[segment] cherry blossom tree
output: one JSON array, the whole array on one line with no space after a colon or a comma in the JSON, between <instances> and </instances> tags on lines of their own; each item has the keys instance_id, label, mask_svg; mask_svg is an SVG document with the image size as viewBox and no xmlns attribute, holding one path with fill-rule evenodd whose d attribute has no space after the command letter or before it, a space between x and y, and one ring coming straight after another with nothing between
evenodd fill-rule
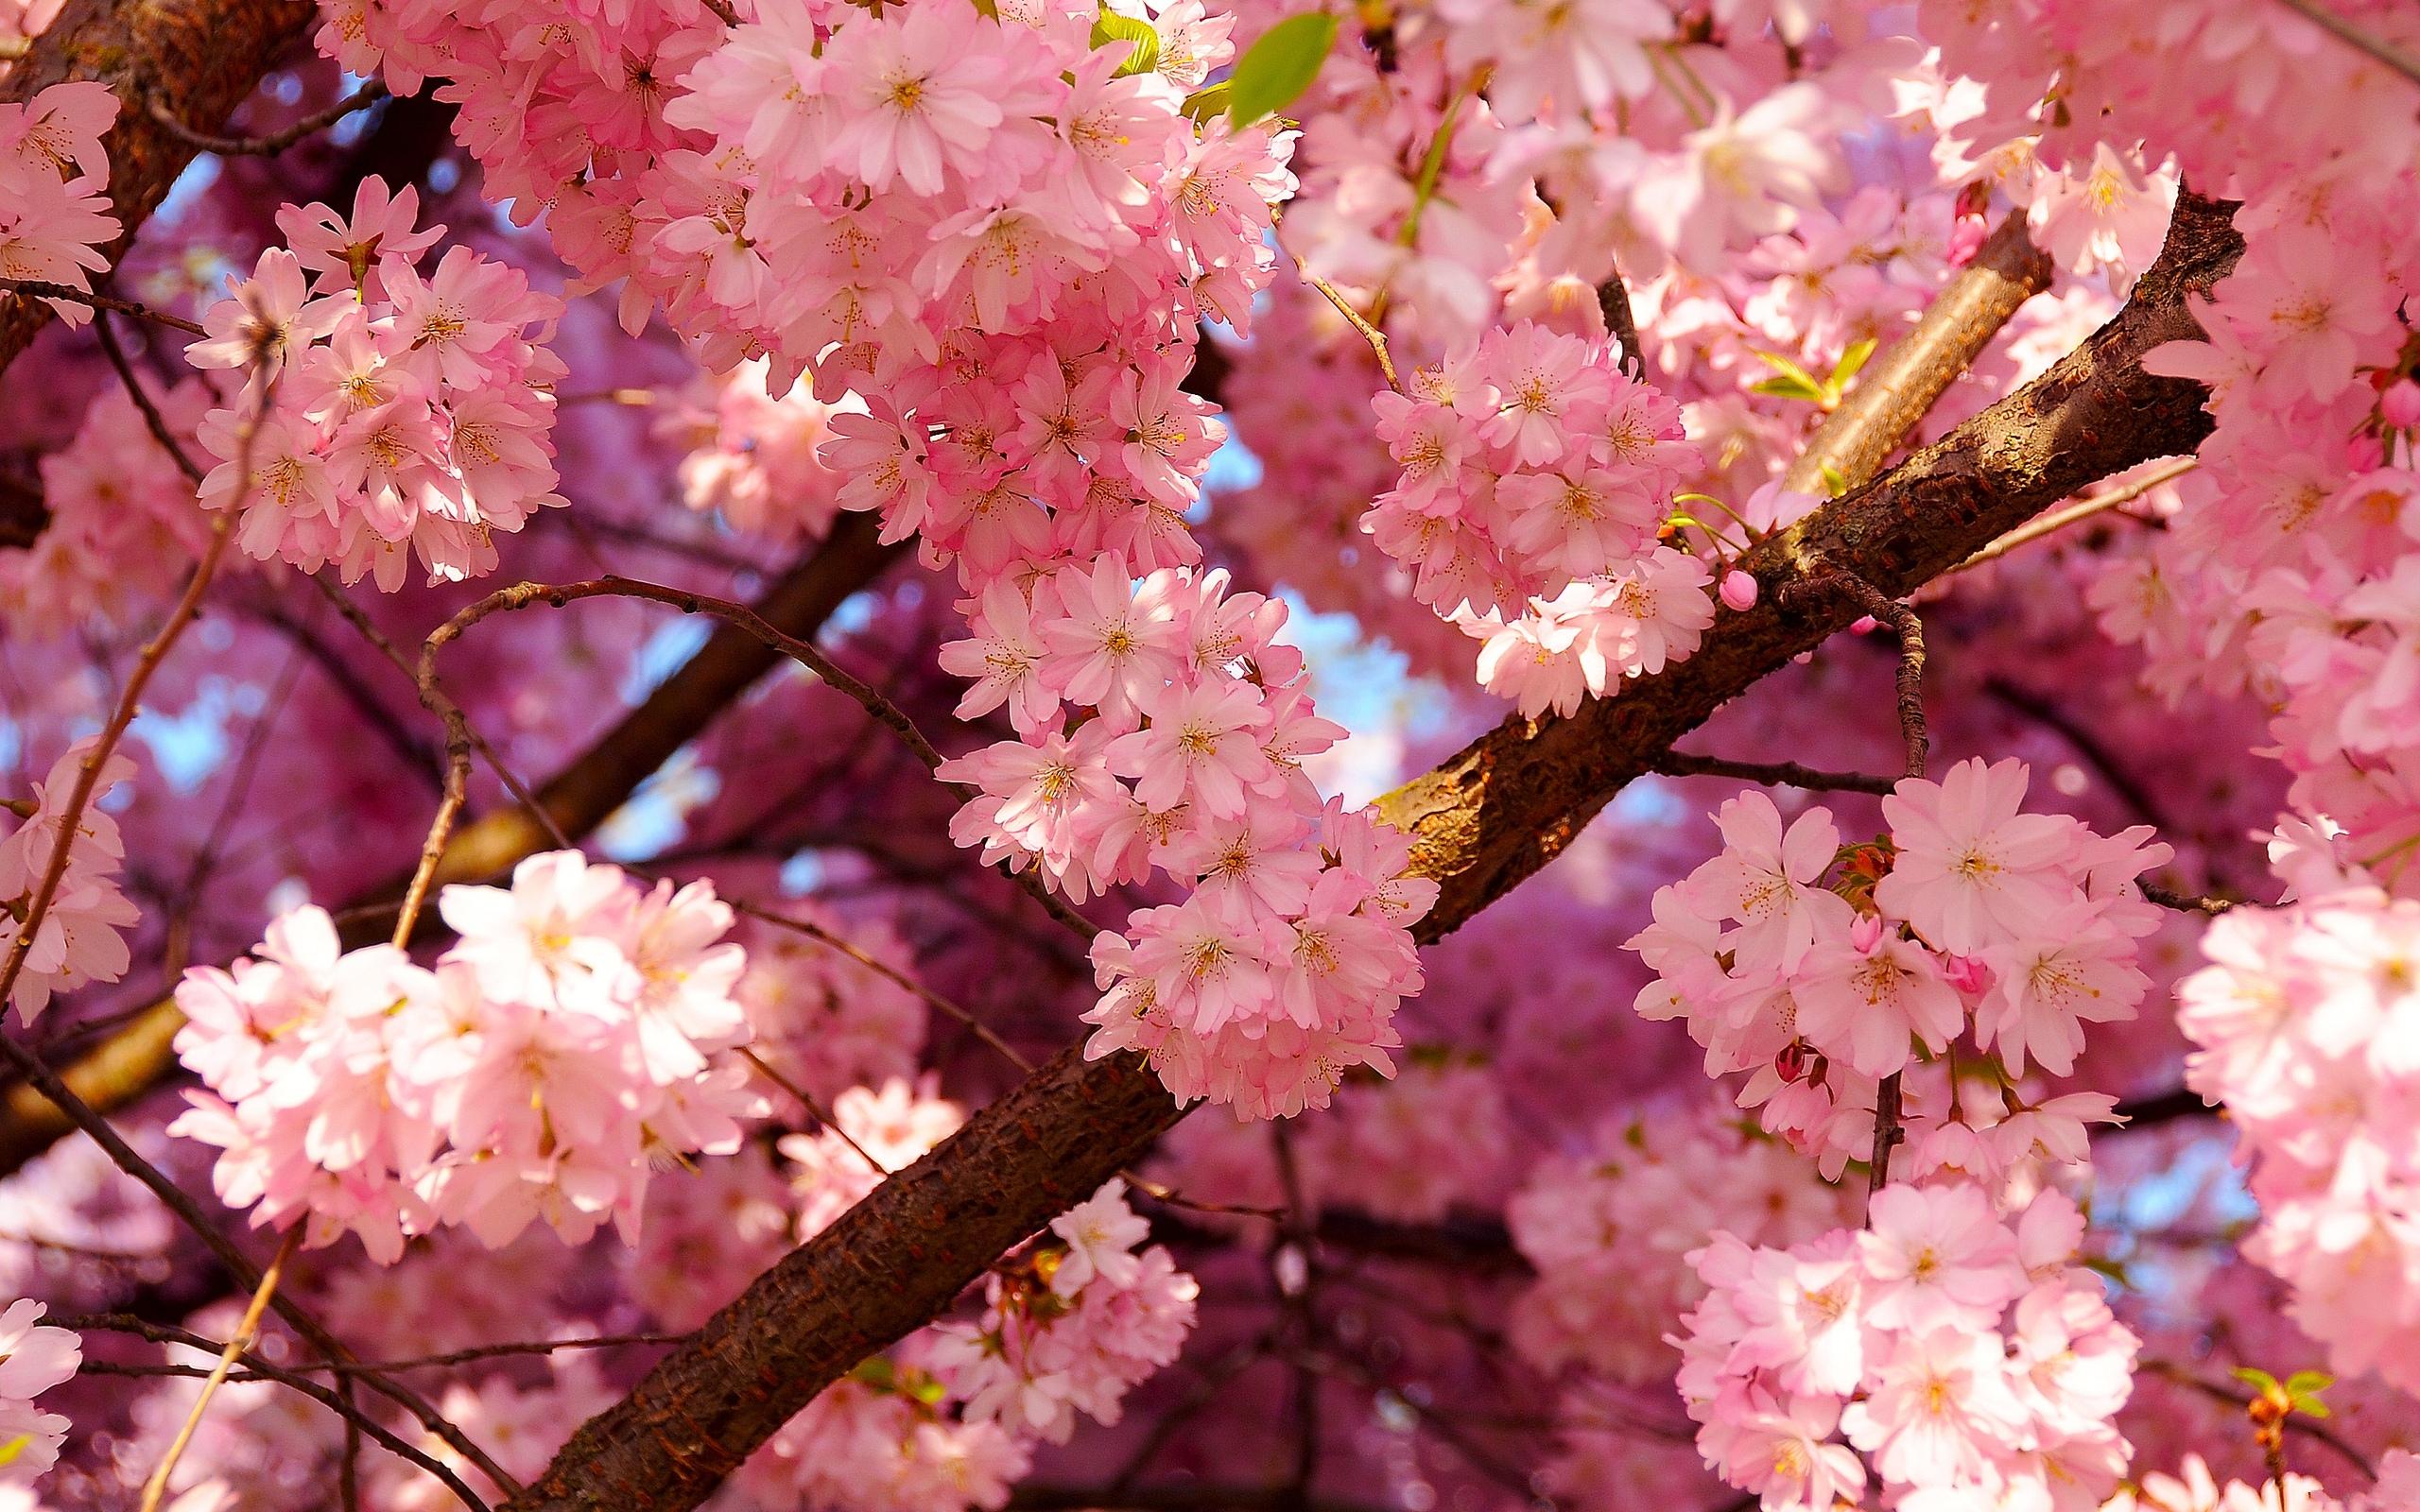
<instances>
[{"instance_id":1,"label":"cherry blossom tree","mask_svg":"<svg viewBox=\"0 0 2420 1512\"><path fill-rule=\"evenodd\" d=\"M923 1512L1022 1509L2420 1512L2420 14L2394 0L0 0L0 1509Z\"/></svg>"}]
</instances>

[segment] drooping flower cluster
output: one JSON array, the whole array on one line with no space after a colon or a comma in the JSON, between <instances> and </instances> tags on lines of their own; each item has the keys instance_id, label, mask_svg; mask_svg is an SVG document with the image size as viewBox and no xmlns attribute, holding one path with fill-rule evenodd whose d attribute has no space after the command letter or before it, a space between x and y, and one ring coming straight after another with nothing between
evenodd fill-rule
<instances>
[{"instance_id":1,"label":"drooping flower cluster","mask_svg":"<svg viewBox=\"0 0 2420 1512\"><path fill-rule=\"evenodd\" d=\"M47 1310L39 1300L14 1300L0 1316L0 1481L23 1484L38 1476L54 1466L70 1422L65 1417L39 1409L32 1399L74 1378L83 1359L78 1336L69 1330L38 1325Z\"/></svg>"},{"instance_id":2,"label":"drooping flower cluster","mask_svg":"<svg viewBox=\"0 0 2420 1512\"><path fill-rule=\"evenodd\" d=\"M2199 1048L2187 1060L2187 1083L2209 1101L2223 1102L2239 1136L2262 1217L2244 1253L2292 1284L2291 1315L2347 1375L2374 1368L2405 1391L2420 1390L2420 1241L2406 1217L2420 1195L2420 1156L2398 1132L2420 1085L2420 992L2410 966L2420 947L2420 904L2357 884L2312 895L2282 909L2237 908L2213 922L2203 943L2211 964L2179 985L2178 1022Z\"/></svg>"},{"instance_id":3,"label":"drooping flower cluster","mask_svg":"<svg viewBox=\"0 0 2420 1512\"><path fill-rule=\"evenodd\" d=\"M1787 826L1769 797L1746 792L1720 811L1724 850L1653 898L1655 923L1630 942L1658 974L1637 999L1643 1017L1685 1020L1714 1075L1749 1072L1739 1104L1762 1108L1763 1125L1821 1155L1827 1172L1866 1150L1878 1082L1941 1055L1965 1035L2012 1084L2031 1065L2058 1075L2072 1071L2086 1023L2130 1018L2149 986L2133 956L2162 916L2133 883L2172 854L2145 826L2100 837L2070 816L2021 813L2029 768L2014 760L1960 762L1941 782L1907 778L1882 804L1890 836L1844 851L1829 810L1813 806ZM1973 1130L1982 1169L2004 1169L2044 1136L2032 1120L2011 1119ZM2062 1118L2093 1100L2083 1094L2057 1100Z\"/></svg>"},{"instance_id":4,"label":"drooping flower cluster","mask_svg":"<svg viewBox=\"0 0 2420 1512\"><path fill-rule=\"evenodd\" d=\"M1301 764L1340 738L1340 728L1313 712L1301 653L1277 640L1287 608L1256 593L1231 593L1226 573L1160 568L1136 584L1106 555L1085 569L1069 565L1027 592L1006 581L991 586L972 609L976 637L943 648L942 666L977 679L958 712L966 718L1004 706L1026 740L1000 742L942 766L942 776L979 790L953 823L953 837L1017 868L1030 865L1076 899L1162 870L1194 885L1187 902L1135 911L1126 935L1103 933L1093 951L1102 998L1088 1053L1139 1048L1181 1101L1202 1095L1263 1118L1324 1105L1344 1070L1366 1063L1389 1071L1394 1005L1421 982L1408 930L1436 898L1435 884L1406 876L1409 843L1366 813L1322 801Z\"/></svg>"},{"instance_id":5,"label":"drooping flower cluster","mask_svg":"<svg viewBox=\"0 0 2420 1512\"><path fill-rule=\"evenodd\" d=\"M1150 1227L1127 1206L1123 1180L1114 1179L1086 1201L1051 1221L1051 1242L1015 1277L994 1272L987 1278L985 1313L978 1324L940 1324L931 1362L964 1398L970 1420L1000 1422L1010 1433L1063 1444L1074 1431L1078 1413L1108 1425L1118 1421L1127 1390L1176 1358L1194 1321L1198 1285L1160 1246L1136 1252Z\"/></svg>"},{"instance_id":6,"label":"drooping flower cluster","mask_svg":"<svg viewBox=\"0 0 2420 1512\"><path fill-rule=\"evenodd\" d=\"M280 209L277 221L289 245L263 251L252 273L204 314L206 335L186 352L195 366L242 373L243 390L201 420L199 441L217 462L201 485L206 507L241 512L236 542L255 559L282 559L309 572L334 561L348 584L369 575L386 591L401 587L414 553L434 581L480 576L496 565L493 531L517 532L537 509L560 503L550 434L561 362L542 345L562 309L561 301L533 291L519 269L457 244L424 278L416 264L446 228L415 228L417 190L393 195L373 176L358 189L350 216L320 204Z\"/></svg>"},{"instance_id":7,"label":"drooping flower cluster","mask_svg":"<svg viewBox=\"0 0 2420 1512\"><path fill-rule=\"evenodd\" d=\"M96 800L135 774L132 761L114 750L98 767L68 844L66 863L9 996L23 1021L30 1022L56 994L94 982L115 982L126 972L131 959L123 930L138 921L141 913L124 894L118 874L126 852L118 823ZM0 917L8 920L5 936L13 946L66 831L66 813L83 765L98 746L98 736L89 736L69 747L34 787L30 813L0 818L13 828L0 842Z\"/></svg>"},{"instance_id":8,"label":"drooping flower cluster","mask_svg":"<svg viewBox=\"0 0 2420 1512\"><path fill-rule=\"evenodd\" d=\"M1561 603L1576 584L1596 583L1599 610L1612 612L1626 581L1639 593L1671 592L1670 562L1644 575L1680 480L1698 461L1684 438L1679 410L1659 389L1622 371L1612 341L1564 335L1534 321L1491 329L1477 342L1411 375L1408 392L1377 395L1378 434L1404 468L1399 484L1375 501L1362 524L1387 556L1413 569L1413 595L1443 614L1522 615L1534 601ZM1663 662L1661 644L1629 649L1609 630L1604 650L1616 663ZM1566 617L1582 611L1577 600L1563 606Z\"/></svg>"},{"instance_id":9,"label":"drooping flower cluster","mask_svg":"<svg viewBox=\"0 0 2420 1512\"><path fill-rule=\"evenodd\" d=\"M727 1053L752 1037L733 989L746 965L739 947L717 943L734 917L705 882L644 888L619 869L565 851L534 856L516 868L512 887L447 886L439 906L460 939L428 971L390 945L343 952L328 914L305 905L274 921L256 958L189 971L176 996L189 1022L176 1038L179 1057L208 1085L172 1129L221 1148L214 1177L221 1199L281 1229L302 1220L315 1246L354 1231L375 1260L392 1262L409 1236L461 1223L493 1248L540 1218L574 1243L610 1220L632 1238L653 1162L692 1152L731 1153L741 1144L740 1122L764 1110L743 1063Z\"/></svg>"},{"instance_id":10,"label":"drooping flower cluster","mask_svg":"<svg viewBox=\"0 0 2420 1512\"><path fill-rule=\"evenodd\" d=\"M107 271L111 262L98 249L115 239L122 229L106 194L111 168L102 143L119 110L118 99L106 83L84 80L49 85L23 103L0 103L0 278L49 283L89 292L91 273ZM78 326L92 318L89 306L55 298L47 301L66 323Z\"/></svg>"},{"instance_id":11,"label":"drooping flower cluster","mask_svg":"<svg viewBox=\"0 0 2420 1512\"><path fill-rule=\"evenodd\" d=\"M1766 1512L1829 1512L1837 1502L1864 1503L1870 1477L1880 1498L1925 1504L2091 1507L2117 1486L2132 1451L2111 1422L2131 1393L2137 1337L2113 1317L2095 1275L2073 1262L2084 1225L2076 1205L2053 1189L2041 1192L2019 1212L2003 1215L1981 1187L1955 1180L1936 1185L1893 1184L1876 1194L1864 1230L1838 1229L1786 1248L1754 1246L1725 1232L1690 1257L1709 1294L1685 1320L1679 1385L1709 1463L1730 1485L1757 1494Z\"/></svg>"}]
</instances>

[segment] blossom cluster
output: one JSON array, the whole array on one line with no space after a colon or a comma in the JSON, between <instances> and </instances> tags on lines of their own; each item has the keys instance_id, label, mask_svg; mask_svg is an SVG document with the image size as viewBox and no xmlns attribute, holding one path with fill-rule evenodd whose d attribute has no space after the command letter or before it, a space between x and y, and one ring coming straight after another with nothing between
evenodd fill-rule
<instances>
[{"instance_id":1,"label":"blossom cluster","mask_svg":"<svg viewBox=\"0 0 2420 1512\"><path fill-rule=\"evenodd\" d=\"M1036 1246L990 1273L980 1319L935 1322L862 1365L786 1423L739 1472L736 1484L766 1506L810 1504L852 1512L954 1512L1004 1505L1010 1485L1026 1473L1036 1442L1065 1442L1080 1416L1114 1425L1129 1387L1175 1359L1194 1322L1196 1284L1161 1246L1140 1247L1149 1228L1126 1203L1123 1180L1115 1180L1057 1219ZM680 1196L694 1243L664 1248L658 1207L650 1210L648 1235L630 1272L655 1295L690 1300L698 1290L674 1281L662 1263L676 1257L701 1263L708 1280L742 1284L790 1242L813 1237L886 1177L921 1157L959 1125L964 1111L922 1087L893 1080L880 1090L852 1088L833 1105L834 1125L780 1141L786 1175L745 1157L709 1168L747 1172L735 1181L706 1173L658 1184L666 1194L703 1181L705 1200Z\"/></svg>"},{"instance_id":2,"label":"blossom cluster","mask_svg":"<svg viewBox=\"0 0 2420 1512\"><path fill-rule=\"evenodd\" d=\"M2281 908L2237 908L2213 922L2203 942L2210 964L2178 987L2178 1024L2199 1048L2187 1059L2187 1084L2212 1102L2223 1102L2239 1137L2261 1217L2244 1253L2292 1284L2291 1315L2347 1375L2372 1369L2406 1391L2420 1390L2420 1242L2403 1216L2420 1195L2420 1158L2395 1131L2420 1083L2420 995L2407 965L2420 940L2420 903L2388 897L2375 886L2349 882Z\"/></svg>"},{"instance_id":3,"label":"blossom cluster","mask_svg":"<svg viewBox=\"0 0 2420 1512\"><path fill-rule=\"evenodd\" d=\"M1749 1244L1784 1247L1836 1228L1848 1218L1841 1188L1820 1180L1804 1159L1717 1106L1686 1105L1650 1108L1601 1129L1585 1154L1543 1161L1505 1207L1512 1242L1538 1274L1513 1313L1512 1340L1525 1358L1548 1372L1572 1365L1625 1383L1645 1383L1673 1368L1668 1339L1684 1313L1703 1296L1703 1284L1686 1259L1713 1233L1726 1233Z\"/></svg>"},{"instance_id":4,"label":"blossom cluster","mask_svg":"<svg viewBox=\"0 0 2420 1512\"><path fill-rule=\"evenodd\" d=\"M2201 1454L2189 1453L2183 1457L2177 1474L2152 1473L2142 1476L2138 1486L2123 1487L2103 1505L2107 1512L2403 1512L2420 1505L2420 1457L2402 1448L2390 1449L2378 1461L2376 1485L2348 1500L2336 1497L2312 1476L2290 1471L2258 1486L2235 1479L2221 1484Z\"/></svg>"},{"instance_id":5,"label":"blossom cluster","mask_svg":"<svg viewBox=\"0 0 2420 1512\"><path fill-rule=\"evenodd\" d=\"M712 511L735 529L776 541L823 536L839 511L844 474L825 464L820 453L838 413L864 413L864 403L850 393L828 404L802 387L776 396L768 361L753 357L722 375L700 375L658 430L686 443L679 472L683 500L692 510Z\"/></svg>"},{"instance_id":6,"label":"blossom cluster","mask_svg":"<svg viewBox=\"0 0 2420 1512\"><path fill-rule=\"evenodd\" d=\"M1604 609L1611 610L1625 580L1651 593L1674 590L1668 574L1634 576L1651 557L1683 475L1698 464L1675 404L1656 387L1621 370L1613 342L1564 335L1531 320L1496 329L1413 374L1407 392L1376 396L1377 432L1404 469L1398 484L1375 500L1361 524L1387 556L1413 569L1412 594L1443 613L1521 614L1532 600L1558 601L1576 584L1599 581ZM1615 661L1663 661L1661 647L1629 648L1608 644Z\"/></svg>"},{"instance_id":7,"label":"blossom cluster","mask_svg":"<svg viewBox=\"0 0 2420 1512\"><path fill-rule=\"evenodd\" d=\"M2069 816L2021 812L2030 774L2022 761L1960 762L1941 782L1907 778L1882 804L1889 835L1845 850L1829 810L1812 806L1786 826L1772 799L1752 791L1727 802L1718 816L1725 849L1653 899L1654 923L1631 942L1658 976L1639 993L1637 1010L1648 1019L1683 1019L1705 1052L1708 1074L1749 1072L1740 1106L1761 1108L1764 1126L1821 1154L1828 1171L1864 1151L1879 1081L1941 1055L1964 1035L2013 1081L2031 1065L2058 1075L2073 1070L2087 1023L2130 1018L2150 985L2135 961L2137 941L2156 928L2162 915L2136 891L2134 880L2172 854L2142 826L2104 838ZM2013 1143L1996 1157L2001 1167L2031 1148L2040 1130L2013 1119L1975 1137Z\"/></svg>"},{"instance_id":8,"label":"blossom cluster","mask_svg":"<svg viewBox=\"0 0 2420 1512\"><path fill-rule=\"evenodd\" d=\"M1023 588L996 582L971 607L975 636L943 648L942 666L976 679L958 712L966 718L1004 707L1025 740L999 742L942 765L940 774L978 791L952 823L953 837L1017 868L1031 865L1076 899L1162 870L1194 885L1186 902L1134 911L1124 934L1103 933L1092 951L1103 1000L1086 1018L1098 1026L1087 1053L1139 1048L1180 1100L1204 1095L1263 1118L1324 1105L1345 1069L1366 1064L1389 1071L1394 1005L1421 981L1408 929L1436 898L1434 883L1407 876L1409 842L1368 815L1322 800L1301 765L1342 732L1312 709L1301 653L1276 639L1288 612L1281 601L1230 590L1226 572L1161 568L1135 584L1107 554Z\"/></svg>"},{"instance_id":9,"label":"blossom cluster","mask_svg":"<svg viewBox=\"0 0 2420 1512\"><path fill-rule=\"evenodd\" d=\"M565 850L523 861L510 888L455 885L442 890L439 908L460 940L426 970L392 945L344 951L327 913L305 905L274 920L255 958L189 971L175 994L188 1022L175 1040L180 1059L207 1084L171 1130L221 1148L213 1177L221 1199L281 1229L302 1220L315 1246L353 1231L374 1260L392 1262L409 1236L461 1223L491 1247L508 1243L536 1218L576 1243L611 1219L628 1239L635 1234L652 1165L692 1152L731 1153L742 1143L740 1121L764 1111L743 1062L728 1053L752 1037L733 989L746 965L739 947L719 942L734 916L705 882L644 889L624 872Z\"/></svg>"},{"instance_id":10,"label":"blossom cluster","mask_svg":"<svg viewBox=\"0 0 2420 1512\"><path fill-rule=\"evenodd\" d=\"M119 112L118 99L106 83L83 80L49 85L22 103L0 103L0 278L47 283L89 292L91 273L107 271L111 261L98 249L117 237L121 230L106 192L111 169L102 142ZM69 325L91 319L89 307L65 299L46 301Z\"/></svg>"},{"instance_id":11,"label":"blossom cluster","mask_svg":"<svg viewBox=\"0 0 2420 1512\"><path fill-rule=\"evenodd\" d=\"M135 774L132 761L114 750L99 765L68 843L66 863L9 993L9 1002L26 1022L41 1013L54 995L94 982L115 982L126 972L131 957L123 931L139 920L140 911L124 894L118 873L125 857L125 842L116 820L96 800ZM12 945L68 829L66 813L83 766L98 747L98 736L89 736L67 748L34 789L29 812L15 816L11 831L0 840L0 916L9 920L6 935Z\"/></svg>"},{"instance_id":12,"label":"blossom cluster","mask_svg":"<svg viewBox=\"0 0 2420 1512\"><path fill-rule=\"evenodd\" d=\"M121 627L173 597L178 582L208 545L208 520L195 506L193 486L151 433L143 412L120 387L111 387L93 398L72 439L40 460L42 497L50 518L30 546L0 554L0 622L26 641L55 635L64 627L99 623ZM188 378L152 399L168 433L188 448L211 399L200 380Z\"/></svg>"},{"instance_id":13,"label":"blossom cluster","mask_svg":"<svg viewBox=\"0 0 2420 1512\"><path fill-rule=\"evenodd\" d=\"M1837 1502L1862 1503L1871 1474L1883 1497L1943 1505L2092 1506L2117 1487L2132 1451L2111 1422L2131 1393L2138 1339L2111 1314L2097 1277L2073 1262L2085 1224L2074 1202L2049 1188L2017 1211L2003 1214L1982 1187L1957 1180L1933 1185L1892 1184L1875 1195L1864 1229L1839 1228L1789 1247L1758 1246L1723 1232L1690 1257L1709 1293L1685 1320L1679 1385L1709 1463L1730 1485L1757 1494L1766 1512L1829 1512Z\"/></svg>"},{"instance_id":14,"label":"blossom cluster","mask_svg":"<svg viewBox=\"0 0 2420 1512\"><path fill-rule=\"evenodd\" d=\"M1194 1321L1199 1286L1160 1246L1137 1251L1150 1228L1126 1203L1124 1181L1114 1178L1090 1198L1051 1221L1052 1240L1020 1275L987 1277L984 1314L977 1324L939 1324L932 1362L965 1398L968 1419L999 1422L1012 1434L1064 1444L1074 1430L1078 1413L1113 1426L1120 1418L1122 1399L1132 1386L1175 1360Z\"/></svg>"},{"instance_id":15,"label":"blossom cluster","mask_svg":"<svg viewBox=\"0 0 2420 1512\"><path fill-rule=\"evenodd\" d=\"M376 177L363 180L349 216L322 204L282 207L276 219L289 245L263 251L251 274L204 313L205 335L186 350L195 367L241 372L243 391L201 419L199 442L216 462L200 488L207 507L240 512L235 541L257 560L281 559L310 572L333 560L348 584L369 575L385 590L400 588L414 553L435 582L481 575L496 565L493 531L518 532L536 509L560 503L550 434L561 362L541 344L562 306L512 266L456 244L424 277L417 264L446 228L416 228L417 190L390 194Z\"/></svg>"},{"instance_id":16,"label":"blossom cluster","mask_svg":"<svg viewBox=\"0 0 2420 1512\"><path fill-rule=\"evenodd\" d=\"M46 1310L40 1301L19 1299L0 1314L0 1480L22 1483L48 1470L56 1461L70 1422L65 1417L38 1408L32 1399L72 1379L81 1364L81 1344L75 1332L39 1324Z\"/></svg>"}]
</instances>

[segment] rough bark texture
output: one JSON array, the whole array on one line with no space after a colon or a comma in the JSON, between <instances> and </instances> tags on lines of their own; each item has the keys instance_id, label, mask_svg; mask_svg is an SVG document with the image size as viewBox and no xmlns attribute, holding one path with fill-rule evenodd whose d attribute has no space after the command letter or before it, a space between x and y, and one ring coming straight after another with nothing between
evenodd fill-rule
<instances>
[{"instance_id":1,"label":"rough bark texture","mask_svg":"<svg viewBox=\"0 0 2420 1512\"><path fill-rule=\"evenodd\" d=\"M563 833L576 840L589 833L715 715L774 665L778 655L753 637L724 624L690 660L570 765L543 786L536 795ZM825 542L775 583L755 607L765 619L790 635L810 639L844 598L867 585L899 551L875 542L877 527L871 514L845 514ZM172 1001L154 1005L60 1074L82 1099L103 1112L123 1107L175 1073L172 1038L185 1021ZM440 861L434 883L485 880L554 843L551 835L523 808L510 804L456 831ZM73 1127L64 1115L29 1084L18 1083L0 1101L0 1176L14 1171ZM354 919L343 932L348 948L375 942L389 934L384 915ZM372 902L399 899L409 879L407 872L368 895Z\"/></svg>"},{"instance_id":2,"label":"rough bark texture","mask_svg":"<svg viewBox=\"0 0 2420 1512\"><path fill-rule=\"evenodd\" d=\"M196 152L160 125L146 107L147 94L193 130L214 133L317 15L309 0L69 0L57 21L35 40L29 54L0 81L0 102L22 102L53 83L90 79L107 83L119 96L121 112L104 143L111 165L110 197L123 232L106 249L113 267ZM33 299L0 294L0 369L13 361L50 317L49 307Z\"/></svg>"},{"instance_id":3,"label":"rough bark texture","mask_svg":"<svg viewBox=\"0 0 2420 1512\"><path fill-rule=\"evenodd\" d=\"M1822 562L1902 595L2079 486L2150 458L2192 450L2209 429L2196 385L2144 375L2137 359L2152 346L2200 334L2185 298L2219 279L2241 250L2223 206L2184 196L2167 250L2118 318L2057 368L1873 485L1834 502L1750 557L1763 591L1755 610L1720 618L1695 657L1568 719L1511 720L1433 771L1380 799L1381 812L1417 835L1416 866L1444 885L1440 905L1418 933L1433 941L1543 866L1616 792L1717 707L1855 619L1853 605L1802 594L1781 609L1779 586ZM936 1315L996 1257L1137 1159L1181 1115L1146 1067L1130 1054L1086 1064L1072 1048L779 1263L658 1364L623 1401L584 1424L508 1512L668 1512L694 1507L790 1416L857 1363Z\"/></svg>"},{"instance_id":4,"label":"rough bark texture","mask_svg":"<svg viewBox=\"0 0 2420 1512\"><path fill-rule=\"evenodd\" d=\"M1867 481L1899 442L1931 408L1947 385L1966 369L2024 301L2049 285L2053 270L2049 257L2029 240L2026 213L2013 211L1928 308L1915 329L1878 355L1784 475L1784 488L1821 496L1828 492L1824 473L1828 467L1854 488Z\"/></svg>"}]
</instances>

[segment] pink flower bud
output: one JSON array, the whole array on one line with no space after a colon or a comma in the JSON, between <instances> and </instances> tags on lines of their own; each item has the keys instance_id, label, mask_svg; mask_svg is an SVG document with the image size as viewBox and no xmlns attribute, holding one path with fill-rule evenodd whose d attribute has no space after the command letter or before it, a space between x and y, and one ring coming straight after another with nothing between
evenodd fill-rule
<instances>
[{"instance_id":1,"label":"pink flower bud","mask_svg":"<svg viewBox=\"0 0 2420 1512\"><path fill-rule=\"evenodd\" d=\"M2420 385L2407 379L2398 382L2387 388L2380 398L2380 412L2389 426L2400 430L2409 430L2420 425Z\"/></svg>"},{"instance_id":2,"label":"pink flower bud","mask_svg":"<svg viewBox=\"0 0 2420 1512\"><path fill-rule=\"evenodd\" d=\"M1773 1062L1774 1070L1785 1083L1793 1084L1804 1078L1810 1068L1813 1053L1804 1040L1794 1040L1778 1052Z\"/></svg>"},{"instance_id":3,"label":"pink flower bud","mask_svg":"<svg viewBox=\"0 0 2420 1512\"><path fill-rule=\"evenodd\" d=\"M1723 576L1720 589L1720 596L1722 603L1735 611L1744 611L1753 607L1757 598L1758 585L1754 576L1741 570L1733 569Z\"/></svg>"}]
</instances>

